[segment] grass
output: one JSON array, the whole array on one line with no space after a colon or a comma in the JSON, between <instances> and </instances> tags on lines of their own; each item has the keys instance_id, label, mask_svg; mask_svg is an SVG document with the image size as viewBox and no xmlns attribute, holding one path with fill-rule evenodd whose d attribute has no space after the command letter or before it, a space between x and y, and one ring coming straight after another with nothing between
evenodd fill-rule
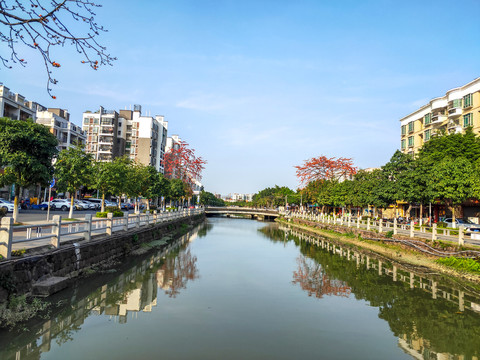
<instances>
[{"instance_id":1,"label":"grass","mask_svg":"<svg viewBox=\"0 0 480 360\"><path fill-rule=\"evenodd\" d=\"M34 298L29 302L24 294L21 296L12 296L9 302L0 304L0 328L12 328L17 324L28 320L34 317L48 308L49 304L43 301L38 298Z\"/></svg>"},{"instance_id":2,"label":"grass","mask_svg":"<svg viewBox=\"0 0 480 360\"><path fill-rule=\"evenodd\" d=\"M455 269L457 270L469 272L471 273L480 274L480 263L474 259L470 259L451 257L441 258L436 260L436 262Z\"/></svg>"}]
</instances>

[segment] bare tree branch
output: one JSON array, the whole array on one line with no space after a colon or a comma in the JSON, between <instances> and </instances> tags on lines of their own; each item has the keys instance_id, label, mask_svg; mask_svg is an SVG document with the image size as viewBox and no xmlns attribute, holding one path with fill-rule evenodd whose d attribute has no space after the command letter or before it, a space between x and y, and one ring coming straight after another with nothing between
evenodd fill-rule
<instances>
[{"instance_id":1,"label":"bare tree branch","mask_svg":"<svg viewBox=\"0 0 480 360\"><path fill-rule=\"evenodd\" d=\"M1 63L6 68L11 68L13 63L26 66L27 62L19 53L17 47L22 44L38 51L43 60L47 74L47 91L52 98L56 98L51 92L50 84L56 84L57 80L52 76L52 69L62 66L52 59L51 51L54 46L63 47L71 44L83 59L81 63L90 65L92 69L96 70L102 65L111 65L116 58L106 52L106 48L97 42L96 37L106 30L100 25L96 23L94 9L102 6L88 0L65 0L61 1L49 0L0 0L0 41L7 44L8 54L0 52ZM73 25L68 23L71 21L85 23L86 33L78 34L72 30Z\"/></svg>"}]
</instances>

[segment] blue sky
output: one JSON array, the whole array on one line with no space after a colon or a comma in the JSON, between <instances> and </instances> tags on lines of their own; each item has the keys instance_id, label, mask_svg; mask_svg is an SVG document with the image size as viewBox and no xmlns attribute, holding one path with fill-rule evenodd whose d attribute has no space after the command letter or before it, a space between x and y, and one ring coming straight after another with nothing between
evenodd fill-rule
<instances>
[{"instance_id":1,"label":"blue sky","mask_svg":"<svg viewBox=\"0 0 480 360\"><path fill-rule=\"evenodd\" d=\"M353 158L358 167L377 167L386 163L399 145L400 119L435 97L443 96L447 90L464 84L480 76L479 20L480 1L453 2L447 1L261 1L196 0L146 1L120 1L106 0L97 12L97 20L110 31L98 38L118 60L113 66L94 71L83 65L72 48L54 50L54 59L63 65L53 74L60 82L54 89L57 100L51 100L45 90L46 77L39 57L29 52L22 53L28 64L27 68L0 69L0 80L13 91L49 107L68 108L73 122L80 124L82 111L96 109L101 105L108 109L122 109L140 103L144 114L165 115L169 123L169 134L177 134L208 161L203 178L206 190L226 194L232 192L251 193L276 184L297 188L294 166L319 155Z\"/></svg>"}]
</instances>

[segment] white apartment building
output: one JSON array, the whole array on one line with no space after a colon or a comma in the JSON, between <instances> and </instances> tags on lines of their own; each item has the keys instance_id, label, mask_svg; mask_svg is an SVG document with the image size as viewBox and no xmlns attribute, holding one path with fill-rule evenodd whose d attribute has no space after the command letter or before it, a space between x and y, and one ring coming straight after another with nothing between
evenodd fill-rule
<instances>
[{"instance_id":1,"label":"white apartment building","mask_svg":"<svg viewBox=\"0 0 480 360\"><path fill-rule=\"evenodd\" d=\"M82 128L86 135L86 152L90 153L94 155L95 160L100 161L111 161L116 157L123 156L125 152L125 139L118 135L120 127L120 132L125 123L125 119L119 119L119 114L113 110L105 110L101 105L99 110L95 112L87 111L83 113L82 122Z\"/></svg>"},{"instance_id":2,"label":"white apartment building","mask_svg":"<svg viewBox=\"0 0 480 360\"><path fill-rule=\"evenodd\" d=\"M165 152L167 152L171 149L179 149L181 145L182 140L181 139L178 135L172 135L172 136L167 138Z\"/></svg>"},{"instance_id":3,"label":"white apartment building","mask_svg":"<svg viewBox=\"0 0 480 360\"><path fill-rule=\"evenodd\" d=\"M120 110L119 115L119 123L122 119L122 127L119 126L118 135L125 139L125 153L129 155L131 160L147 165L153 166L158 171L163 174L164 172L164 156L167 139L168 123L161 114L154 117L148 116L142 116L140 105L134 105L134 110Z\"/></svg>"},{"instance_id":4,"label":"white apartment building","mask_svg":"<svg viewBox=\"0 0 480 360\"><path fill-rule=\"evenodd\" d=\"M462 133L466 128L471 127L476 134L480 134L480 77L462 86L452 89L446 92L445 96L432 99L429 103L421 107L412 113L400 119L401 127L401 134L400 143L402 152L412 154L417 153L424 143L430 140L431 137L443 132L448 133Z\"/></svg>"},{"instance_id":5,"label":"white apartment building","mask_svg":"<svg viewBox=\"0 0 480 360\"><path fill-rule=\"evenodd\" d=\"M85 145L86 141L86 134L80 127L74 124L69 121L69 114L67 110L55 108L49 108L48 110L42 111L38 111L36 115L36 122L50 128L50 132L57 137L58 143L57 149L60 151L76 145Z\"/></svg>"},{"instance_id":6,"label":"white apartment building","mask_svg":"<svg viewBox=\"0 0 480 360\"><path fill-rule=\"evenodd\" d=\"M7 117L13 120L26 120L29 118L36 119L37 111L41 111L45 110L45 107L35 102L30 101L26 100L24 96L20 95L21 94L11 92L6 86L0 84L0 117Z\"/></svg>"}]
</instances>

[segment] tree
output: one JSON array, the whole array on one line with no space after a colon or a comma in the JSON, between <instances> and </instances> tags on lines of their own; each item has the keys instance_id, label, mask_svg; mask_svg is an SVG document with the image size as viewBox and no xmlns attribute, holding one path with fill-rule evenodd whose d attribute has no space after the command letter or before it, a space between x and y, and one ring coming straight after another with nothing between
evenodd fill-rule
<instances>
[{"instance_id":1,"label":"tree","mask_svg":"<svg viewBox=\"0 0 480 360\"><path fill-rule=\"evenodd\" d=\"M195 150L188 147L188 143L182 141L178 148L174 147L169 150L165 155L165 176L169 179L180 179L191 188L196 180L201 180L202 176L202 172L205 167L206 161L200 157L195 156Z\"/></svg>"},{"instance_id":2,"label":"tree","mask_svg":"<svg viewBox=\"0 0 480 360\"><path fill-rule=\"evenodd\" d=\"M296 169L296 175L299 179L301 184L305 185L316 180L338 180L342 178L346 179L348 177L355 174L357 170L353 165L352 159L346 158L335 158L337 157L328 158L325 156L320 156L318 157L309 159L304 161L304 164L299 166L294 166Z\"/></svg>"},{"instance_id":3,"label":"tree","mask_svg":"<svg viewBox=\"0 0 480 360\"><path fill-rule=\"evenodd\" d=\"M174 179L170 180L170 185L168 193L168 197L172 200L177 201L182 197L185 196L185 190L184 183L179 179Z\"/></svg>"},{"instance_id":4,"label":"tree","mask_svg":"<svg viewBox=\"0 0 480 360\"><path fill-rule=\"evenodd\" d=\"M51 0L50 2L34 0L22 1L12 1L0 0L0 40L5 44L9 54L0 54L0 59L5 67L11 68L10 62L26 66L27 62L17 46L22 45L37 51L43 60L48 77L47 90L50 95L55 98L51 93L50 84L56 84L57 80L52 77L52 70L61 66L50 52L55 48L62 48L66 45L72 45L82 58L82 63L90 65L92 69L97 70L101 65L112 64L115 58L106 53L106 48L97 42L97 37L106 30L96 22L94 9L102 6L88 0Z\"/></svg>"},{"instance_id":5,"label":"tree","mask_svg":"<svg viewBox=\"0 0 480 360\"><path fill-rule=\"evenodd\" d=\"M105 208L105 195L109 193L117 195L119 199L118 205L121 209L121 195L127 191L128 191L128 179L130 160L124 156L125 157L116 158L111 162L100 162L95 165L95 187L102 192L102 207L101 211L103 212Z\"/></svg>"},{"instance_id":6,"label":"tree","mask_svg":"<svg viewBox=\"0 0 480 360\"><path fill-rule=\"evenodd\" d=\"M222 207L225 206L225 202L221 199L216 198L214 194L205 191L201 191L200 196L199 202L201 205L208 206Z\"/></svg>"},{"instance_id":7,"label":"tree","mask_svg":"<svg viewBox=\"0 0 480 360\"><path fill-rule=\"evenodd\" d=\"M77 190L82 186L89 186L93 181L93 158L92 154L85 153L84 149L78 145L61 151L55 164L55 176L57 180L57 188L61 191L66 191L70 192L71 202L69 218L73 217L74 200Z\"/></svg>"},{"instance_id":8,"label":"tree","mask_svg":"<svg viewBox=\"0 0 480 360\"><path fill-rule=\"evenodd\" d=\"M455 223L456 213L460 204L469 198L478 195L476 191L479 187L478 166L477 166L463 157L453 158L448 157L435 164L428 179L428 185L434 197L443 201L452 213L452 223Z\"/></svg>"},{"instance_id":9,"label":"tree","mask_svg":"<svg viewBox=\"0 0 480 360\"><path fill-rule=\"evenodd\" d=\"M31 120L23 121L12 120L5 118L0 118L0 167L4 168L3 174L0 174L0 186L10 185L14 184L15 190L14 209L13 216L15 223L18 216L18 200L20 193L20 188L38 184L45 185L51 181L53 176L53 170L52 161L57 152L58 141L54 135L50 133L48 128L42 125L33 123Z\"/></svg>"}]
</instances>

